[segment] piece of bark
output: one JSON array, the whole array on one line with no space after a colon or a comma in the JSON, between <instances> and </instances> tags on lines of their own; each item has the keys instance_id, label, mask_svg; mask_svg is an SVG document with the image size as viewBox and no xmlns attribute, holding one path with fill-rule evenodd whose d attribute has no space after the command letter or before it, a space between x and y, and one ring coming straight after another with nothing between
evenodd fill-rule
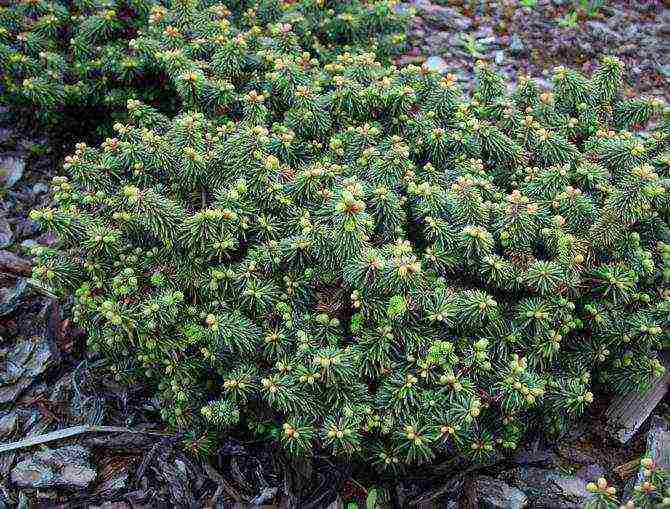
<instances>
[{"instance_id":1,"label":"piece of bark","mask_svg":"<svg viewBox=\"0 0 670 509\"><path fill-rule=\"evenodd\" d=\"M623 444L627 443L649 417L657 405L664 397L668 391L670 383L670 351L666 350L663 354L663 362L666 368L666 374L654 383L651 390L643 394L637 393L631 393L617 397L611 404L606 413L609 428L615 437Z\"/></svg>"},{"instance_id":2,"label":"piece of bark","mask_svg":"<svg viewBox=\"0 0 670 509\"><path fill-rule=\"evenodd\" d=\"M31 274L31 262L20 257L9 251L4 250L0 250L0 272L16 275L22 275L27 276Z\"/></svg>"},{"instance_id":3,"label":"piece of bark","mask_svg":"<svg viewBox=\"0 0 670 509\"><path fill-rule=\"evenodd\" d=\"M666 420L656 415L652 417L650 429L647 435L646 448L646 452L645 456L651 458L656 466L666 470L670 470L670 426Z\"/></svg>"},{"instance_id":4,"label":"piece of bark","mask_svg":"<svg viewBox=\"0 0 670 509\"><path fill-rule=\"evenodd\" d=\"M622 464L612 469L618 475L620 479L625 480L629 479L636 473L639 468L640 463L638 458L635 459L630 461Z\"/></svg>"}]
</instances>

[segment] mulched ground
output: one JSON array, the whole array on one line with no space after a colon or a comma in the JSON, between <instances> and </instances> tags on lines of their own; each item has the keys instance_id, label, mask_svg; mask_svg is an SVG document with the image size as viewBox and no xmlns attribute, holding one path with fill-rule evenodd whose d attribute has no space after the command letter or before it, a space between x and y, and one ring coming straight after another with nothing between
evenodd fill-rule
<instances>
[{"instance_id":1,"label":"mulched ground","mask_svg":"<svg viewBox=\"0 0 670 509\"><path fill-rule=\"evenodd\" d=\"M575 6L581 2L568 0L538 0L534 8L524 7L514 0L495 2L468 0L414 0L410 3L418 14L412 30L412 49L401 61L422 62L427 56L437 56L444 59L447 71L471 77L474 62L478 59L491 61L512 80L519 74L527 74L547 82L555 65L564 65L579 69L588 74L593 71L602 55L617 55L626 65L627 82L631 91L670 98L670 4L655 0L622 0L608 1L599 9L590 14L584 9ZM574 24L566 23L574 12Z\"/></svg>"}]
</instances>

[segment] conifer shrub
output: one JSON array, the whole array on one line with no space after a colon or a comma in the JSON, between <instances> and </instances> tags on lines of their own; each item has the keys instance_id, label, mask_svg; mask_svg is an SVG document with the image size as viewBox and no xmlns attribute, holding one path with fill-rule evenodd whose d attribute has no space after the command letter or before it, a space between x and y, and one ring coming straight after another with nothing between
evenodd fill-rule
<instances>
[{"instance_id":1,"label":"conifer shrub","mask_svg":"<svg viewBox=\"0 0 670 509\"><path fill-rule=\"evenodd\" d=\"M253 92L259 97L270 92L262 87L266 84L265 74L275 70L275 61L286 58L294 67L282 71L291 80L296 68L330 64L341 54L372 53L383 62L406 49L406 34L413 11L398 11L394 0L347 1L305 0L283 3L276 0L266 0L259 2L241 2L229 7L220 3L211 5L207 2L196 1L173 8L158 8L150 18L148 26L130 42L130 47L149 65L160 72L179 98L184 108L215 113L226 113L243 105L238 99L239 92ZM298 79L310 79L304 72ZM295 82L293 86L308 84Z\"/></svg>"},{"instance_id":2,"label":"conifer shrub","mask_svg":"<svg viewBox=\"0 0 670 509\"><path fill-rule=\"evenodd\" d=\"M247 80L263 67L258 65L256 51L269 49L262 46L270 40L268 32L294 27L291 37L324 61L343 51L375 51L380 58L385 58L404 50L408 22L413 12L398 12L394 0L349 1L303 0L296 2L274 0L214 2L206 0L173 0L167 8L156 0L22 0L8 7L0 7L0 37L1 99L9 104L30 107L44 118L54 120L66 109L102 108L113 113L124 109L128 98L152 102L167 111L173 110L174 82L170 80L177 67L204 58L220 66L230 65L228 77Z\"/></svg>"},{"instance_id":3,"label":"conifer shrub","mask_svg":"<svg viewBox=\"0 0 670 509\"><path fill-rule=\"evenodd\" d=\"M336 455L357 455L389 470L454 452L478 462L515 447L532 422L560 432L594 400L595 388L617 392L644 390L664 372L657 352L667 341L670 315L669 160L670 119L658 100L621 96L621 62L608 57L591 79L569 69L556 69L552 91L542 91L532 79L523 78L513 91L485 65L479 65L475 92L463 94L456 80L412 65L401 69L378 62L372 54L346 52L321 62L301 46L300 23L271 23L263 36L253 27L232 39L228 23L218 20L218 35L184 41L177 26L173 50L163 49L170 41L156 37L137 40L138 51L154 52L187 109L172 120L139 101L128 101L129 122L115 125L116 135L95 148L81 143L64 164L67 175L53 179L53 207L34 211L30 216L61 239L58 248L37 247L34 276L55 290L75 295L75 320L89 332L89 345L110 359L119 381L145 383L155 391L163 417L171 426L203 436L239 426L275 439L292 454L307 455L320 448ZM214 10L208 9L197 26L206 26Z\"/></svg>"},{"instance_id":4,"label":"conifer shrub","mask_svg":"<svg viewBox=\"0 0 670 509\"><path fill-rule=\"evenodd\" d=\"M0 39L1 99L7 104L29 107L45 120L53 120L66 108L88 108L92 106L107 108L123 108L128 99L138 94L135 84L144 74L142 62L127 49L127 43L146 22L154 0L18 0L0 8ZM144 83L144 98L149 99L150 84Z\"/></svg>"}]
</instances>

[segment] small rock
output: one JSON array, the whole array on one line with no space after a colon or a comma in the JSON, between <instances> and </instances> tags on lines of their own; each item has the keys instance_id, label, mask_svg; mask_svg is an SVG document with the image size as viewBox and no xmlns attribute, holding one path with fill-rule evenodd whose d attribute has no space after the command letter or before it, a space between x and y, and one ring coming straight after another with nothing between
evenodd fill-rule
<instances>
[{"instance_id":1,"label":"small rock","mask_svg":"<svg viewBox=\"0 0 670 509\"><path fill-rule=\"evenodd\" d=\"M585 55L594 55L595 53L592 43L588 41L582 40L578 40L575 47L569 46L568 45L568 49L572 49L572 50ZM636 45L632 45L635 49L635 54L638 54L639 49Z\"/></svg>"},{"instance_id":2,"label":"small rock","mask_svg":"<svg viewBox=\"0 0 670 509\"><path fill-rule=\"evenodd\" d=\"M425 48L423 52L425 54L445 54L449 53L453 46L454 40L453 41L454 35L447 32L432 32L427 35L425 39ZM416 56L421 56L421 52L420 54Z\"/></svg>"},{"instance_id":3,"label":"small rock","mask_svg":"<svg viewBox=\"0 0 670 509\"><path fill-rule=\"evenodd\" d=\"M466 31L472 27L472 21L469 17L465 16L458 15L453 17L451 21L453 28L459 31Z\"/></svg>"},{"instance_id":4,"label":"small rock","mask_svg":"<svg viewBox=\"0 0 670 509\"><path fill-rule=\"evenodd\" d=\"M483 25L478 28L474 35L478 39L488 39L495 40L495 33L492 26L488 25Z\"/></svg>"},{"instance_id":5,"label":"small rock","mask_svg":"<svg viewBox=\"0 0 670 509\"><path fill-rule=\"evenodd\" d=\"M412 5L417 9L422 12L427 9L433 8L433 4L429 1L431 0L413 0Z\"/></svg>"},{"instance_id":6,"label":"small rock","mask_svg":"<svg viewBox=\"0 0 670 509\"><path fill-rule=\"evenodd\" d=\"M510 52L514 55L521 55L526 52L526 48L521 37L516 34L512 34L510 38L509 46Z\"/></svg>"},{"instance_id":7,"label":"small rock","mask_svg":"<svg viewBox=\"0 0 670 509\"><path fill-rule=\"evenodd\" d=\"M670 80L670 64L659 65L659 71L666 79Z\"/></svg>"},{"instance_id":8,"label":"small rock","mask_svg":"<svg viewBox=\"0 0 670 509\"><path fill-rule=\"evenodd\" d=\"M438 72L441 74L445 74L448 67L448 65L442 57L433 55L429 57L424 63L423 66L429 70Z\"/></svg>"},{"instance_id":9,"label":"small rock","mask_svg":"<svg viewBox=\"0 0 670 509\"><path fill-rule=\"evenodd\" d=\"M43 183L40 182L35 184L32 189L32 193L35 195L39 195L47 193L49 189L49 187L47 184Z\"/></svg>"},{"instance_id":10,"label":"small rock","mask_svg":"<svg viewBox=\"0 0 670 509\"><path fill-rule=\"evenodd\" d=\"M411 40L423 40L426 36L426 30L425 30L419 26L420 27L412 28L410 32Z\"/></svg>"},{"instance_id":11,"label":"small rock","mask_svg":"<svg viewBox=\"0 0 670 509\"><path fill-rule=\"evenodd\" d=\"M576 476L588 482L591 482L601 477L607 477L607 473L605 469L600 465L595 463L584 466L576 472Z\"/></svg>"},{"instance_id":12,"label":"small rock","mask_svg":"<svg viewBox=\"0 0 670 509\"><path fill-rule=\"evenodd\" d=\"M10 189L22 176L25 168L25 160L11 156L7 156L0 158L0 185Z\"/></svg>"},{"instance_id":13,"label":"small rock","mask_svg":"<svg viewBox=\"0 0 670 509\"><path fill-rule=\"evenodd\" d=\"M644 34L644 30L642 26L636 23L626 23L625 27L623 31L624 38L628 41L628 40L633 41L639 40L640 35ZM616 32L613 33L616 35Z\"/></svg>"},{"instance_id":14,"label":"small rock","mask_svg":"<svg viewBox=\"0 0 670 509\"><path fill-rule=\"evenodd\" d=\"M97 474L90 464L90 453L88 449L77 445L72 445L53 450L49 449L38 452L32 457L17 464L11 472L11 482L22 488L35 488L44 489L54 488L77 489L86 489L95 479Z\"/></svg>"},{"instance_id":15,"label":"small rock","mask_svg":"<svg viewBox=\"0 0 670 509\"><path fill-rule=\"evenodd\" d=\"M505 56L504 55L504 51L500 50L494 52L494 60L497 65L502 65L504 61Z\"/></svg>"},{"instance_id":16,"label":"small rock","mask_svg":"<svg viewBox=\"0 0 670 509\"><path fill-rule=\"evenodd\" d=\"M405 3L398 3L395 8L395 12L401 15L408 14L409 14L411 8L409 4Z\"/></svg>"},{"instance_id":17,"label":"small rock","mask_svg":"<svg viewBox=\"0 0 670 509\"><path fill-rule=\"evenodd\" d=\"M23 240L20 244L21 248L29 252L32 248L38 246L38 244L35 240L31 239L25 239L27 240Z\"/></svg>"},{"instance_id":18,"label":"small rock","mask_svg":"<svg viewBox=\"0 0 670 509\"><path fill-rule=\"evenodd\" d=\"M8 221L4 216L5 215L0 215L0 248L4 248L8 246L12 243L13 233Z\"/></svg>"},{"instance_id":19,"label":"small rock","mask_svg":"<svg viewBox=\"0 0 670 509\"><path fill-rule=\"evenodd\" d=\"M618 33L611 29L609 25L601 21L595 20L588 20L585 24L586 28L590 30L594 36L598 37L602 39L613 41L617 41L621 39L621 37Z\"/></svg>"},{"instance_id":20,"label":"small rock","mask_svg":"<svg viewBox=\"0 0 670 509\"><path fill-rule=\"evenodd\" d=\"M486 476L480 476L470 484L468 497L473 507L488 509L521 509L528 506L528 498L521 490L511 487L501 480Z\"/></svg>"},{"instance_id":21,"label":"small rock","mask_svg":"<svg viewBox=\"0 0 670 509\"><path fill-rule=\"evenodd\" d=\"M507 472L504 476L508 483L519 488L528 496L531 507L550 507L554 509L581 509L591 495L586 489L586 482L582 479L554 471L533 467L519 468Z\"/></svg>"},{"instance_id":22,"label":"small rock","mask_svg":"<svg viewBox=\"0 0 670 509\"><path fill-rule=\"evenodd\" d=\"M472 27L472 20L468 17L461 14L456 10L452 8L436 5L424 0L415 3L418 12L427 22L440 29L460 31L466 31Z\"/></svg>"},{"instance_id":23,"label":"small rock","mask_svg":"<svg viewBox=\"0 0 670 509\"><path fill-rule=\"evenodd\" d=\"M404 67L408 65L418 65L421 63L421 59L422 58L409 55L402 55L396 60L396 64L400 67Z\"/></svg>"}]
</instances>

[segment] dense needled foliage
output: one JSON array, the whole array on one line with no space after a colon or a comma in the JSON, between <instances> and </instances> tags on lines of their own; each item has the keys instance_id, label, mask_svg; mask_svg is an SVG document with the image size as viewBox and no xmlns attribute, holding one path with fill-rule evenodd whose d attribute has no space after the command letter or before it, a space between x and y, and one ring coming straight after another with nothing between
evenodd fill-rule
<instances>
[{"instance_id":1,"label":"dense needled foliage","mask_svg":"<svg viewBox=\"0 0 670 509\"><path fill-rule=\"evenodd\" d=\"M608 57L591 79L561 67L555 71L553 91L543 91L530 79L522 79L514 91L483 64L473 94L463 94L454 78L411 66L401 69L379 63L371 53L326 54L303 33L300 17L258 25L217 6L167 11L133 42L134 50L163 70L186 110L171 120L139 101L128 101L129 123L115 125L116 135L95 148L80 144L64 165L67 175L53 180L54 206L30 214L61 239L57 249L37 248L34 276L54 289L75 294L75 318L89 333L91 346L111 359L119 380L149 382L161 403L163 417L176 428L212 432L240 425L275 437L292 454L307 455L319 447L337 455L371 457L381 469L424 462L445 451L480 461L516 445L532 419L559 432L592 402L595 384L614 392L646 389L664 370L656 354L666 341L670 316L669 151L670 120L659 115L663 105L652 99L621 98L621 63ZM189 33L178 24L188 18Z\"/></svg>"},{"instance_id":2,"label":"dense needled foliage","mask_svg":"<svg viewBox=\"0 0 670 509\"><path fill-rule=\"evenodd\" d=\"M146 22L153 0L77 0L73 1L55 0L18 0L0 8L0 80L2 102L20 107L25 106L32 107L43 120L55 120L65 108L87 108L93 106L108 109L119 108L138 93L136 86L145 71L141 61L127 50L127 42ZM144 83L144 99L150 98L153 91L149 83Z\"/></svg>"},{"instance_id":3,"label":"dense needled foliage","mask_svg":"<svg viewBox=\"0 0 670 509\"><path fill-rule=\"evenodd\" d=\"M584 509L665 509L670 507L670 472L649 457L644 457L640 460L641 482L636 482L631 493L626 499L621 500L617 491L605 478L600 478L587 484L586 488L592 495L591 499L585 504Z\"/></svg>"},{"instance_id":4,"label":"dense needled foliage","mask_svg":"<svg viewBox=\"0 0 670 509\"><path fill-rule=\"evenodd\" d=\"M399 12L392 1L324 1L304 0L293 2L275 0L218 2L183 0L164 2L153 0L21 0L8 7L0 7L0 98L9 105L31 107L43 120L57 120L62 112L94 107L112 113L124 110L127 99L139 99L157 104L165 111L175 108L172 102L174 93L163 71L166 64L172 70L181 63L178 58L201 59L216 47L209 42L217 38L218 54L214 65L231 66L229 70L237 79L247 79L255 67L244 41L237 38L241 29L250 29L249 38L262 37L268 25L275 24L275 31L291 23L302 46L319 54L322 61L344 51L374 51L382 59L405 49L405 34L411 11ZM160 65L156 59L166 59Z\"/></svg>"}]
</instances>

